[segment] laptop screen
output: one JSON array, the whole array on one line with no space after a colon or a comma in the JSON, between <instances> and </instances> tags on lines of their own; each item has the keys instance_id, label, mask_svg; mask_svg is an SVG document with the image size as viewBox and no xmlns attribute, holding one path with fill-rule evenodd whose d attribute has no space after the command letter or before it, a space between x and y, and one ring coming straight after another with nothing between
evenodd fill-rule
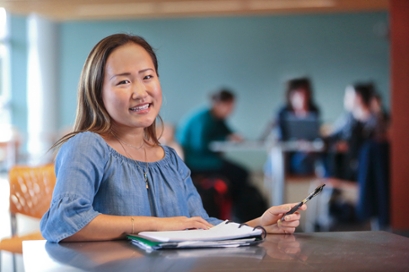
<instances>
[{"instance_id":1,"label":"laptop screen","mask_svg":"<svg viewBox=\"0 0 409 272\"><path fill-rule=\"evenodd\" d=\"M294 114L287 114L283 123L283 129L286 131L283 131L283 140L287 141L292 140L305 140L312 141L320 138L320 121L316 114L310 114L304 117L295 116Z\"/></svg>"}]
</instances>

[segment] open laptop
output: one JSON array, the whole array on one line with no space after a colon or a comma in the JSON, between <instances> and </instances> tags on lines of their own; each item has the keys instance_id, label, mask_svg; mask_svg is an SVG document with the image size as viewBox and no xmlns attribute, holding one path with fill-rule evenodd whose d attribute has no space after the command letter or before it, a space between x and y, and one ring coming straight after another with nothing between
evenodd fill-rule
<instances>
[{"instance_id":1,"label":"open laptop","mask_svg":"<svg viewBox=\"0 0 409 272\"><path fill-rule=\"evenodd\" d=\"M292 114L288 114L284 120L285 138L284 140L288 141L297 140L303 140L312 141L316 140L320 138L320 121L316 114L311 114L304 117L299 117Z\"/></svg>"}]
</instances>

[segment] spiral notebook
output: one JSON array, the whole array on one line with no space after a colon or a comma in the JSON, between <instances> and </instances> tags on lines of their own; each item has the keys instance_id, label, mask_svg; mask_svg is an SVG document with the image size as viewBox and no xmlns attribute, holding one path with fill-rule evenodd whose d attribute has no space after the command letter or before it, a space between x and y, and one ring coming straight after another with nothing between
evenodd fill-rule
<instances>
[{"instance_id":1,"label":"spiral notebook","mask_svg":"<svg viewBox=\"0 0 409 272\"><path fill-rule=\"evenodd\" d=\"M236 247L253 245L262 241L265 233L264 229L260 227L253 228L243 224L233 223L234 222L225 221L207 230L194 230L172 231L163 231L141 232L136 235L127 235L133 244L145 250L167 249L174 248L201 248L224 247Z\"/></svg>"}]
</instances>

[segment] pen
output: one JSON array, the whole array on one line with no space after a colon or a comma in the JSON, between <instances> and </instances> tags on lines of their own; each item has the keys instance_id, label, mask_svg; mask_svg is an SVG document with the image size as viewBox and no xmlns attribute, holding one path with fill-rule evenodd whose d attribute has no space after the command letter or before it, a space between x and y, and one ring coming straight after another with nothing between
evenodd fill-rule
<instances>
[{"instance_id":1,"label":"pen","mask_svg":"<svg viewBox=\"0 0 409 272\"><path fill-rule=\"evenodd\" d=\"M290 211L289 211L280 219L278 220L282 222L285 221L285 216L292 214L298 210L302 205L306 203L310 200L315 196L317 195L322 191L325 184L322 185L318 187L309 195L303 200L293 207L292 207Z\"/></svg>"}]
</instances>

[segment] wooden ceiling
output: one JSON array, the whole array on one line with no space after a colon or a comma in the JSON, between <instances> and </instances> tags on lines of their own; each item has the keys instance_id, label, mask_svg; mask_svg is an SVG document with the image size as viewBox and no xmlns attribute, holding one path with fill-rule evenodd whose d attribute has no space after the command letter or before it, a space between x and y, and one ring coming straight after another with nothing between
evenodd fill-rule
<instances>
[{"instance_id":1,"label":"wooden ceiling","mask_svg":"<svg viewBox=\"0 0 409 272\"><path fill-rule=\"evenodd\" d=\"M0 0L0 7L4 7L7 11L13 14L27 15L31 13L36 13L50 19L58 21L75 20L102 20L125 19L148 18L179 17L210 16L243 15L271 14L312 13L335 12L354 12L388 10L388 0Z\"/></svg>"}]
</instances>

